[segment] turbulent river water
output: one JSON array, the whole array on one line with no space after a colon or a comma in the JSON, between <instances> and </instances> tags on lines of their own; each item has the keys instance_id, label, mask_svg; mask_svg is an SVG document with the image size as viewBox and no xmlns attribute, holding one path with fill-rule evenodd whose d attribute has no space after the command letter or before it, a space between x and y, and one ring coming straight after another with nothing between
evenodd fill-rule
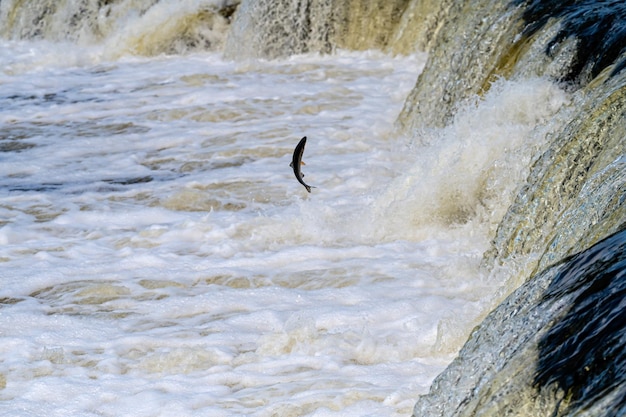
<instances>
[{"instance_id":1,"label":"turbulent river water","mask_svg":"<svg viewBox=\"0 0 626 417\"><path fill-rule=\"evenodd\" d=\"M619 1L355 1L79 0L30 2L1 0L0 15L0 416L284 416L619 415L626 410L623 305L626 102L626 8ZM307 135L302 170L311 193L298 183L290 166L294 148Z\"/></svg>"}]
</instances>

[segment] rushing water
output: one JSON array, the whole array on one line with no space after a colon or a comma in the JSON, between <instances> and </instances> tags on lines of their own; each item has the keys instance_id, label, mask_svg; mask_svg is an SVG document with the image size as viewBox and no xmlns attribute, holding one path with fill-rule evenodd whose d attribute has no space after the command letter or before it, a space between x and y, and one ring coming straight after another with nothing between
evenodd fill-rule
<instances>
[{"instance_id":1,"label":"rushing water","mask_svg":"<svg viewBox=\"0 0 626 417\"><path fill-rule=\"evenodd\" d=\"M585 249L621 227L624 217L624 97L618 64L602 71L619 57L617 35L597 66L594 53L575 54L571 4L547 13L538 2L360 1L95 1L83 0L24 2L0 2L0 341L0 414L10 416L234 416L405 416L460 350L472 329L510 292L551 263ZM458 374L471 380L477 361L463 371L463 356L444 373L416 409L417 415L434 415L464 397L451 391ZM486 322L506 346L520 330L506 327L510 301ZM289 165L294 146L307 135L303 170L310 194L297 182ZM474 355L488 361L499 347L487 344ZM522 289L538 296L550 284L542 277L538 288ZM547 17L566 19L560 27ZM601 30L585 34L596 40Z\"/></svg>"},{"instance_id":2,"label":"rushing water","mask_svg":"<svg viewBox=\"0 0 626 417\"><path fill-rule=\"evenodd\" d=\"M622 416L626 410L626 364L623 347L626 324L624 309L624 296L626 292L626 232L621 231L529 280L488 316L472 335L456 359L436 380L429 395L421 397L413 415L462 416L538 416L553 415Z\"/></svg>"}]
</instances>

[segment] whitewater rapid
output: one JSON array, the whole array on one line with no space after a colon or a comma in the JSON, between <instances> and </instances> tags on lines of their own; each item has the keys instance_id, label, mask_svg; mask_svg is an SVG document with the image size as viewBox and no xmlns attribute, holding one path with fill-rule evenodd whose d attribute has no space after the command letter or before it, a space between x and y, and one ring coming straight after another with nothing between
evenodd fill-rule
<instances>
[{"instance_id":1,"label":"whitewater rapid","mask_svg":"<svg viewBox=\"0 0 626 417\"><path fill-rule=\"evenodd\" d=\"M110 60L93 48L76 49L62 62L55 45L42 42L5 42L0 83L2 136L0 202L0 312L1 322L0 407L3 415L95 416L110 415L282 415L409 415L417 396L426 392L433 378L450 362L475 324L486 314L506 277L480 270L481 259L532 153L541 147L541 135L530 141L534 127L567 102L567 96L550 82L538 79L522 84L504 83L481 103L473 103L450 128L411 137L397 134L393 124L427 57L419 54L396 58L377 52L339 52L333 56L301 55L277 61L231 62L214 53ZM310 195L297 183L289 166L293 149L302 135L309 136L303 169L307 181L316 186ZM504 168L491 164L494 155Z\"/></svg>"}]
</instances>

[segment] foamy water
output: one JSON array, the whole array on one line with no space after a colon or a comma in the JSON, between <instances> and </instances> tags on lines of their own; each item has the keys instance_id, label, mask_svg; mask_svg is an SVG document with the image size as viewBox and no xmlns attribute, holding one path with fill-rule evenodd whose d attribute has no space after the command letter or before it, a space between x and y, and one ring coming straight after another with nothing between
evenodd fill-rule
<instances>
[{"instance_id":1,"label":"foamy water","mask_svg":"<svg viewBox=\"0 0 626 417\"><path fill-rule=\"evenodd\" d=\"M545 80L501 84L479 105L470 105L448 128L407 138L394 134L393 124L424 63L425 56L392 57L377 53L341 53L331 56L304 55L280 61L232 63L215 54L109 60L99 50L75 50L65 59L56 45L4 43L0 81L2 139L0 143L0 318L0 411L6 416L176 416L187 415L322 416L409 415L416 399L457 352L474 324L488 311L502 281L479 270L482 255L533 152L542 147L542 135L532 135L533 128L567 101L565 95ZM316 187L308 194L289 169L293 149L303 135L309 137L304 156L305 182Z\"/></svg>"}]
</instances>

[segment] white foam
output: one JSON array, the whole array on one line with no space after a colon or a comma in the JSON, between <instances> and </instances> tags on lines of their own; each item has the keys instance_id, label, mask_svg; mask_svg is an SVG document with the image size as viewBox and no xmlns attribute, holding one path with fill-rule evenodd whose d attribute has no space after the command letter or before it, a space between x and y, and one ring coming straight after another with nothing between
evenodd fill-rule
<instances>
[{"instance_id":1,"label":"white foam","mask_svg":"<svg viewBox=\"0 0 626 417\"><path fill-rule=\"evenodd\" d=\"M408 415L415 399L454 355L496 291L482 278L479 263L490 238L481 215L461 226L439 221L429 222L423 211L442 208L432 203L450 181L462 191L460 203L475 207L481 179L493 158L515 159L495 145L500 134L523 142L535 119L549 115L548 98L562 101L557 90L537 81L526 99L521 98L524 88L509 84L463 114L453 126L422 146L393 134L393 122L424 61L424 56L392 57L379 54L339 52L336 56L301 56L282 61L233 64L211 54L84 63L70 68L31 65L48 59L36 44L29 58L2 55L14 68L31 66L28 72L3 75L0 97L21 92L8 109L0 109L0 119L33 148L1 154L4 183L0 191L1 312L5 323L0 373L7 381L0 398L16 415L285 415ZM306 180L317 187L309 195L288 168L294 146L303 135L309 136L304 156ZM518 101L540 103L520 112ZM508 109L499 117L483 106ZM23 52L24 43L7 46Z\"/></svg>"}]
</instances>

